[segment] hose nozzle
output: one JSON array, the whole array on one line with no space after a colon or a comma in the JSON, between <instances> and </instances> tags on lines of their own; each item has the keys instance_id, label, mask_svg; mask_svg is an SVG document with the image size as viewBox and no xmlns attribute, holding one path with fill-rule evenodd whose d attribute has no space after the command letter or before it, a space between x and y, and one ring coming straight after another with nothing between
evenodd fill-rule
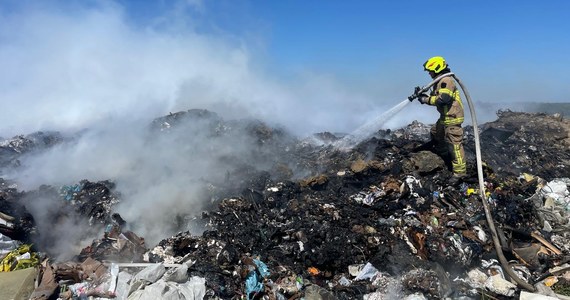
<instances>
[{"instance_id":1,"label":"hose nozzle","mask_svg":"<svg viewBox=\"0 0 570 300\"><path fill-rule=\"evenodd\" d=\"M414 99L418 98L419 94L422 92L422 88L418 86L416 86L414 90L414 93L410 96L407 98L411 103Z\"/></svg>"},{"instance_id":2,"label":"hose nozzle","mask_svg":"<svg viewBox=\"0 0 570 300\"><path fill-rule=\"evenodd\" d=\"M426 92L435 84L440 80L445 77L452 76L454 76L454 73L450 72L437 76L433 81L427 85L423 87L416 86L414 92L411 96L408 97L408 99L411 103L414 99L418 98L421 93Z\"/></svg>"}]
</instances>

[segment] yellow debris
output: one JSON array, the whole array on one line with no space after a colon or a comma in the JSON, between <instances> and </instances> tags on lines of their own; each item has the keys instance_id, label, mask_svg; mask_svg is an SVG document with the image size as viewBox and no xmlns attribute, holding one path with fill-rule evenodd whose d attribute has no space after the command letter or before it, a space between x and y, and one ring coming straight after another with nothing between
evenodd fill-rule
<instances>
[{"instance_id":1,"label":"yellow debris","mask_svg":"<svg viewBox=\"0 0 570 300\"><path fill-rule=\"evenodd\" d=\"M522 177L523 177L525 181L529 182L533 180L535 177L534 175L526 173L522 173Z\"/></svg>"},{"instance_id":2,"label":"yellow debris","mask_svg":"<svg viewBox=\"0 0 570 300\"><path fill-rule=\"evenodd\" d=\"M544 280L544 284L548 287L550 287L557 283L558 282L558 278L555 276L551 276L549 277Z\"/></svg>"},{"instance_id":3,"label":"yellow debris","mask_svg":"<svg viewBox=\"0 0 570 300\"><path fill-rule=\"evenodd\" d=\"M31 245L25 244L7 254L2 260L0 264L0 272L8 272L21 269L24 269L35 266L39 263L39 260L36 253L30 251Z\"/></svg>"}]
</instances>

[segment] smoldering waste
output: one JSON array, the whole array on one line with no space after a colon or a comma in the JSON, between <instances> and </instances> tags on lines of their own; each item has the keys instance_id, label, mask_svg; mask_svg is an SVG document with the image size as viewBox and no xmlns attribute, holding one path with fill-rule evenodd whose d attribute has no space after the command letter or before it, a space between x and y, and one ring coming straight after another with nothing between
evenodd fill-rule
<instances>
[{"instance_id":1,"label":"smoldering waste","mask_svg":"<svg viewBox=\"0 0 570 300\"><path fill-rule=\"evenodd\" d=\"M151 246L132 230L139 220L125 220L112 209L121 201L121 193L111 181L92 182L84 179L63 187L42 186L34 191L21 191L15 182L2 179L0 185L1 237L16 246L3 248L3 254L21 250L21 245L32 245L30 251L41 266L42 277L33 295L37 299L58 295L63 298L84 295L100 297L191 299L442 299L525 299L537 293L553 296L569 295L570 221L570 121L561 116L500 111L497 120L480 126L486 197L492 211L504 254L519 277L537 288L533 293L522 290L511 281L498 263L478 190L472 126L465 129L465 145L468 162L468 178L457 184L449 185L450 170L429 144L429 126L416 122L397 130L382 130L348 151L335 149L334 144L342 135L325 132L300 140L279 129L255 120L224 120L213 112L195 109L167 115L150 122L148 141L163 142L176 133L186 132L170 146L184 147L197 133L207 137L208 153L224 166L223 174L202 178L204 210L198 215L180 215L173 221L179 232ZM88 224L89 234L100 234L71 259L58 260L53 246L60 241L45 224L36 221L33 213L27 210L31 202L47 198L54 200L48 214L53 223L71 220ZM18 169L21 158L73 140L56 133L37 133L5 140L0 145L1 170ZM246 152L234 153L215 149L222 142L238 143L245 140L249 145ZM187 228L203 227L202 235L192 234Z\"/></svg>"}]
</instances>

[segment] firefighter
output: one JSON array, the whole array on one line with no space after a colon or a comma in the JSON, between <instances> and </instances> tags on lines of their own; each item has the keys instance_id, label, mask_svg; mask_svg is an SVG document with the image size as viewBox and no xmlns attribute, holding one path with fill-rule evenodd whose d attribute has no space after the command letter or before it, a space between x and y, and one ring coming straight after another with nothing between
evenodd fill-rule
<instances>
[{"instance_id":1,"label":"firefighter","mask_svg":"<svg viewBox=\"0 0 570 300\"><path fill-rule=\"evenodd\" d=\"M440 116L436 123L431 129L430 133L431 137L431 142L435 147L436 152L443 158L453 171L453 175L450 179L450 184L456 184L466 176L466 163L463 145L462 146L463 133L462 124L464 120L464 110L459 91L453 78L450 76L440 79L433 87L430 93L423 93L418 96L419 103L435 106L440 114ZM434 79L443 74L451 72L449 66L443 57L439 56L435 56L427 60L424 64L424 70L428 72L431 78Z\"/></svg>"}]
</instances>

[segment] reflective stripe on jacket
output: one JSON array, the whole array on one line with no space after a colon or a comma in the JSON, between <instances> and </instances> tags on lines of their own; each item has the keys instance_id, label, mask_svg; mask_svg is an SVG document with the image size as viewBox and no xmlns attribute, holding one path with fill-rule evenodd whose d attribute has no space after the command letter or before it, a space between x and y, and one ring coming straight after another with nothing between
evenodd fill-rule
<instances>
[{"instance_id":1,"label":"reflective stripe on jacket","mask_svg":"<svg viewBox=\"0 0 570 300\"><path fill-rule=\"evenodd\" d=\"M443 123L445 125L460 125L464 120L464 110L459 91L456 86L455 81L450 77L444 77L434 85L429 100L429 105L436 106L440 114L439 122Z\"/></svg>"}]
</instances>

